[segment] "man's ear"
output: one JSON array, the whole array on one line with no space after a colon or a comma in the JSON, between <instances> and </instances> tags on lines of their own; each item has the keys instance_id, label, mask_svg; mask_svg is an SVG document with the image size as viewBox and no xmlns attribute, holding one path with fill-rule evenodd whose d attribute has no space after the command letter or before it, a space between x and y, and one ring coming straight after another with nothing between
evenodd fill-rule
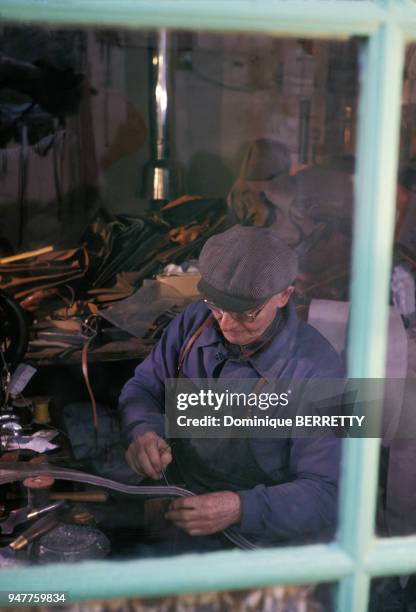
<instances>
[{"instance_id":1,"label":"man's ear","mask_svg":"<svg viewBox=\"0 0 416 612\"><path fill-rule=\"evenodd\" d=\"M277 307L282 308L286 306L294 290L294 286L290 285L292 286L288 286L285 290L276 295L277 301Z\"/></svg>"}]
</instances>

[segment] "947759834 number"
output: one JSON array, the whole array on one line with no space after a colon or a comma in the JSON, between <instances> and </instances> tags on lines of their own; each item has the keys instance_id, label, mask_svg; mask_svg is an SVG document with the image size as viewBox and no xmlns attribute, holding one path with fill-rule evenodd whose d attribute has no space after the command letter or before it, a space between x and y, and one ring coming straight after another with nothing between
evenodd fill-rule
<instances>
[{"instance_id":1,"label":"947759834 number","mask_svg":"<svg viewBox=\"0 0 416 612\"><path fill-rule=\"evenodd\" d=\"M33 604L63 604L68 601L68 594L64 592L4 592L0 592L0 604L10 604L19 605L26 604L24 605Z\"/></svg>"}]
</instances>

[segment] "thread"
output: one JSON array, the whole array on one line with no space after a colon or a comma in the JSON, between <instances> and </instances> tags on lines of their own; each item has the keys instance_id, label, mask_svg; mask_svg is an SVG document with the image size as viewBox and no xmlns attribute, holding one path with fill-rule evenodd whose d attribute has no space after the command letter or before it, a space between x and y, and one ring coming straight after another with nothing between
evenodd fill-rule
<instances>
[{"instance_id":1,"label":"thread","mask_svg":"<svg viewBox=\"0 0 416 612\"><path fill-rule=\"evenodd\" d=\"M45 424L49 423L50 419L49 412L49 399L43 399L35 400L34 407L34 421L38 424Z\"/></svg>"},{"instance_id":2,"label":"thread","mask_svg":"<svg viewBox=\"0 0 416 612\"><path fill-rule=\"evenodd\" d=\"M28 501L28 506L36 508L41 507L48 504L51 488L54 483L54 479L49 476L36 476L34 477L30 477L23 480L23 486L27 489Z\"/></svg>"}]
</instances>

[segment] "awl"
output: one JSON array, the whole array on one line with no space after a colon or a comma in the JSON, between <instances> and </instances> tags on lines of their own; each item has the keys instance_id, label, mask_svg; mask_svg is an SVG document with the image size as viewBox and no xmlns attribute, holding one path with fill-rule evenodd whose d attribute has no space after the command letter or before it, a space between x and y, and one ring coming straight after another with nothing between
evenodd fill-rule
<instances>
[{"instance_id":1,"label":"awl","mask_svg":"<svg viewBox=\"0 0 416 612\"><path fill-rule=\"evenodd\" d=\"M60 508L65 505L65 500L52 503L40 508L35 508L27 507L11 511L8 516L8 518L0 522L0 529L3 534L11 534L16 526L27 521L37 518L49 512Z\"/></svg>"}]
</instances>

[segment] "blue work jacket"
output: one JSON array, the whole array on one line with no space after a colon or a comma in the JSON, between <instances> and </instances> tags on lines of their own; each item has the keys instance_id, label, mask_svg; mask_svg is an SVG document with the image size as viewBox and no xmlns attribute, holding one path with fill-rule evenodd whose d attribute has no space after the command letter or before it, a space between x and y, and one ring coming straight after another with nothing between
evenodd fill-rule
<instances>
[{"instance_id":1,"label":"blue work jacket","mask_svg":"<svg viewBox=\"0 0 416 612\"><path fill-rule=\"evenodd\" d=\"M232 528L246 536L262 541L298 541L319 539L332 532L336 522L338 478L341 440L333 434L324 437L292 438L174 440L172 452L183 484L197 493L225 490L238 491L242 501L242 521ZM313 327L298 319L294 305L290 302L282 311L284 320L277 334L261 349L245 359L232 356L217 324L207 326L193 344L182 365L181 376L191 378L264 378L268 380L280 379L341 378L343 370L336 351ZM149 356L136 368L134 376L123 386L119 403L123 435L127 444L137 436L152 430L164 438L164 380L177 376L178 360L184 346L210 313L201 300L193 303L170 324Z\"/></svg>"}]
</instances>

